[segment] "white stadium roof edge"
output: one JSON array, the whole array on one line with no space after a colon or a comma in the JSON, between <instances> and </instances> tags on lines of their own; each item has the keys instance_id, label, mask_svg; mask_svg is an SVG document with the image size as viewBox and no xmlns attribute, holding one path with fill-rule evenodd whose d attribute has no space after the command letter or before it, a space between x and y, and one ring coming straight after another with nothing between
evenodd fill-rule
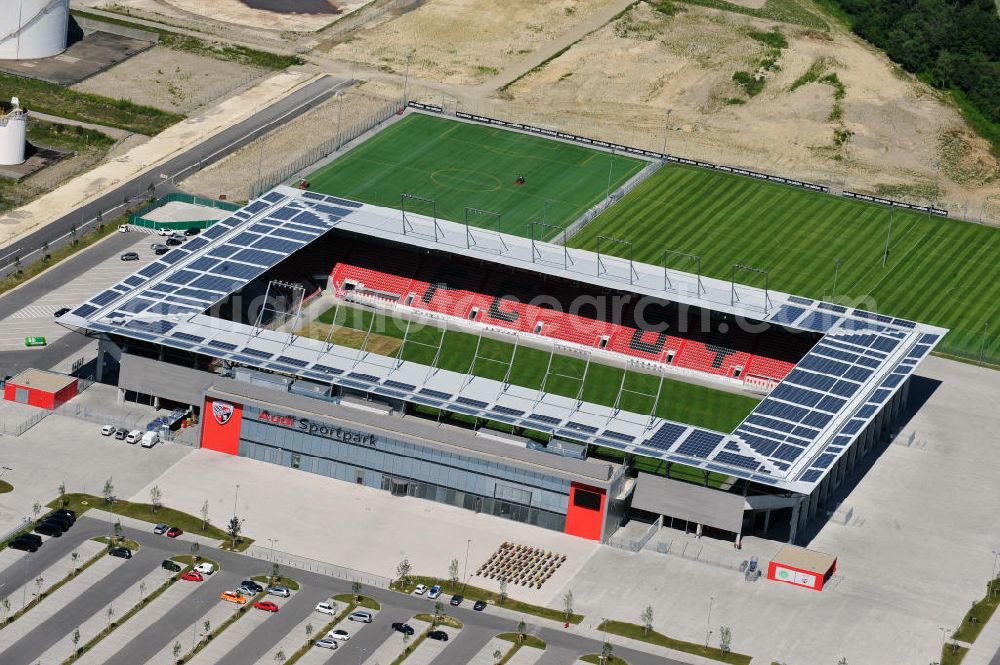
<instances>
[{"instance_id":1,"label":"white stadium roof edge","mask_svg":"<svg viewBox=\"0 0 1000 665\"><path fill-rule=\"evenodd\" d=\"M64 325L158 344L326 384L333 384L542 431L573 440L714 471L792 492L809 494L900 388L948 330L934 326L614 257L307 191L279 186L58 319ZM530 389L216 318L204 312L292 254L334 229L417 247L464 255L499 264L802 330L823 333L823 337L731 433L723 433Z\"/></svg>"}]
</instances>

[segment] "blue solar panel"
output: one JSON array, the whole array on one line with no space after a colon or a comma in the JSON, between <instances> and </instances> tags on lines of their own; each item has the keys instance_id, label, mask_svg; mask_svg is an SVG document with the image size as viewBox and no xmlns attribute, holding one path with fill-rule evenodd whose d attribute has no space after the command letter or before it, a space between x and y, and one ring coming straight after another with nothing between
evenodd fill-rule
<instances>
[{"instance_id":1,"label":"blue solar panel","mask_svg":"<svg viewBox=\"0 0 1000 665\"><path fill-rule=\"evenodd\" d=\"M92 305L84 304L79 307L72 312L75 315L82 317L86 317L95 312L98 311L98 308Z\"/></svg>"},{"instance_id":2,"label":"blue solar panel","mask_svg":"<svg viewBox=\"0 0 1000 665\"><path fill-rule=\"evenodd\" d=\"M810 354L805 357L799 364L799 367L827 375L831 375L842 376L850 367L848 364Z\"/></svg>"},{"instance_id":3,"label":"blue solar panel","mask_svg":"<svg viewBox=\"0 0 1000 665\"><path fill-rule=\"evenodd\" d=\"M574 421L568 421L566 426L571 429L577 430L593 434L597 432L599 428L588 425Z\"/></svg>"},{"instance_id":4,"label":"blue solar panel","mask_svg":"<svg viewBox=\"0 0 1000 665\"><path fill-rule=\"evenodd\" d=\"M871 346L886 353L890 352L898 346L899 342L898 340L884 337L878 337L872 342Z\"/></svg>"},{"instance_id":5,"label":"blue solar panel","mask_svg":"<svg viewBox=\"0 0 1000 665\"><path fill-rule=\"evenodd\" d=\"M813 353L823 354L823 356L850 363L856 363L859 354L837 349L831 345L820 343L813 348Z\"/></svg>"},{"instance_id":6,"label":"blue solar panel","mask_svg":"<svg viewBox=\"0 0 1000 665\"><path fill-rule=\"evenodd\" d=\"M760 463L755 458L724 451L720 451L714 458L716 461L733 465L749 469L753 472L760 467Z\"/></svg>"},{"instance_id":7,"label":"blue solar panel","mask_svg":"<svg viewBox=\"0 0 1000 665\"><path fill-rule=\"evenodd\" d=\"M308 211L302 211L292 219L293 222L307 227L311 227L318 230L325 230L329 228L329 224L326 222L316 214Z\"/></svg>"},{"instance_id":8,"label":"blue solar panel","mask_svg":"<svg viewBox=\"0 0 1000 665\"><path fill-rule=\"evenodd\" d=\"M347 209L330 206L322 205L317 205L316 209L328 215L335 217L343 217L351 212Z\"/></svg>"},{"instance_id":9,"label":"blue solar panel","mask_svg":"<svg viewBox=\"0 0 1000 665\"><path fill-rule=\"evenodd\" d=\"M527 418L531 420L535 420L549 424L557 424L561 422L559 418L554 417L540 414L530 414Z\"/></svg>"},{"instance_id":10,"label":"blue solar panel","mask_svg":"<svg viewBox=\"0 0 1000 665\"><path fill-rule=\"evenodd\" d=\"M634 441L634 437L623 433L611 430L605 430L602 435L603 436L621 441L630 443Z\"/></svg>"},{"instance_id":11,"label":"blue solar panel","mask_svg":"<svg viewBox=\"0 0 1000 665\"><path fill-rule=\"evenodd\" d=\"M819 479L822 475L822 471L811 469L804 472L800 481L812 483Z\"/></svg>"},{"instance_id":12,"label":"blue solar panel","mask_svg":"<svg viewBox=\"0 0 1000 665\"><path fill-rule=\"evenodd\" d=\"M304 244L293 241L270 237L266 237L254 243L253 247L256 248L280 252L284 254L290 254L301 248Z\"/></svg>"},{"instance_id":13,"label":"blue solar panel","mask_svg":"<svg viewBox=\"0 0 1000 665\"><path fill-rule=\"evenodd\" d=\"M301 241L302 243L310 242L314 239L314 235L306 233L285 228L277 228L272 234L273 236L278 237Z\"/></svg>"},{"instance_id":14,"label":"blue solar panel","mask_svg":"<svg viewBox=\"0 0 1000 665\"><path fill-rule=\"evenodd\" d=\"M211 340L208 342L208 346L225 350L230 351L237 349L237 345L219 340Z\"/></svg>"},{"instance_id":15,"label":"blue solar panel","mask_svg":"<svg viewBox=\"0 0 1000 665\"><path fill-rule=\"evenodd\" d=\"M820 308L839 313L843 313L847 312L847 308L843 306L821 301L818 305Z\"/></svg>"},{"instance_id":16,"label":"blue solar panel","mask_svg":"<svg viewBox=\"0 0 1000 665\"><path fill-rule=\"evenodd\" d=\"M122 295L112 290L107 290L91 299L92 303L99 306L104 306L115 300Z\"/></svg>"},{"instance_id":17,"label":"blue solar panel","mask_svg":"<svg viewBox=\"0 0 1000 665\"><path fill-rule=\"evenodd\" d=\"M198 289L204 289L226 293L230 292L239 287L240 282L235 280L213 275L203 275L193 282L191 286Z\"/></svg>"},{"instance_id":18,"label":"blue solar panel","mask_svg":"<svg viewBox=\"0 0 1000 665\"><path fill-rule=\"evenodd\" d=\"M210 272L244 281L250 280L261 274L262 270L258 267L239 264L231 262L222 262Z\"/></svg>"},{"instance_id":19,"label":"blue solar panel","mask_svg":"<svg viewBox=\"0 0 1000 665\"><path fill-rule=\"evenodd\" d=\"M268 204L262 201L256 201L242 209L243 211L252 215L260 212L268 207Z\"/></svg>"},{"instance_id":20,"label":"blue solar panel","mask_svg":"<svg viewBox=\"0 0 1000 665\"><path fill-rule=\"evenodd\" d=\"M165 265L158 263L154 263L146 266L138 272L138 274L148 278L156 275L166 269Z\"/></svg>"},{"instance_id":21,"label":"blue solar panel","mask_svg":"<svg viewBox=\"0 0 1000 665\"><path fill-rule=\"evenodd\" d=\"M191 270L203 271L207 271L214 266L219 263L219 260L211 257L202 256L191 262L188 266Z\"/></svg>"},{"instance_id":22,"label":"blue solar panel","mask_svg":"<svg viewBox=\"0 0 1000 665\"><path fill-rule=\"evenodd\" d=\"M343 370L337 368L319 364L312 365L312 369L321 372L335 375L339 375L343 374Z\"/></svg>"},{"instance_id":23,"label":"blue solar panel","mask_svg":"<svg viewBox=\"0 0 1000 665\"><path fill-rule=\"evenodd\" d=\"M701 430L694 430L680 445L676 451L677 453L707 459L714 449L724 439L723 435L708 432Z\"/></svg>"},{"instance_id":24,"label":"blue solar panel","mask_svg":"<svg viewBox=\"0 0 1000 665\"><path fill-rule=\"evenodd\" d=\"M239 251L240 251L240 248L232 245L224 244L212 249L208 254L208 256L222 258L228 258Z\"/></svg>"},{"instance_id":25,"label":"blue solar panel","mask_svg":"<svg viewBox=\"0 0 1000 665\"><path fill-rule=\"evenodd\" d=\"M284 256L271 252L253 249L245 249L236 253L232 259L242 262L257 265L264 267L269 267L280 261Z\"/></svg>"},{"instance_id":26,"label":"blue solar panel","mask_svg":"<svg viewBox=\"0 0 1000 665\"><path fill-rule=\"evenodd\" d=\"M862 318L871 319L884 323L892 323L892 317L878 314L858 309L854 309L854 315Z\"/></svg>"},{"instance_id":27,"label":"blue solar panel","mask_svg":"<svg viewBox=\"0 0 1000 665\"><path fill-rule=\"evenodd\" d=\"M423 395L425 395L436 398L442 400L449 400L452 398L452 394L426 388L422 388L419 392Z\"/></svg>"},{"instance_id":28,"label":"blue solar panel","mask_svg":"<svg viewBox=\"0 0 1000 665\"><path fill-rule=\"evenodd\" d=\"M412 391L416 390L416 386L411 384L405 383L400 382L392 380L386 380L383 385L407 391Z\"/></svg>"},{"instance_id":29,"label":"blue solar panel","mask_svg":"<svg viewBox=\"0 0 1000 665\"><path fill-rule=\"evenodd\" d=\"M814 301L810 299L799 296L791 295L786 299L790 302L801 305L805 305L807 306L812 305Z\"/></svg>"},{"instance_id":30,"label":"blue solar panel","mask_svg":"<svg viewBox=\"0 0 1000 665\"><path fill-rule=\"evenodd\" d=\"M844 378L860 382L865 382L873 372L872 370L861 367L853 367L843 374Z\"/></svg>"},{"instance_id":31,"label":"blue solar panel","mask_svg":"<svg viewBox=\"0 0 1000 665\"><path fill-rule=\"evenodd\" d=\"M824 332L830 330L839 319L832 315L817 311L808 314L798 325L801 327Z\"/></svg>"},{"instance_id":32,"label":"blue solar panel","mask_svg":"<svg viewBox=\"0 0 1000 665\"><path fill-rule=\"evenodd\" d=\"M224 234L227 230L224 226L216 225L210 229L206 231L201 236L209 240L213 240L218 237Z\"/></svg>"},{"instance_id":33,"label":"blue solar panel","mask_svg":"<svg viewBox=\"0 0 1000 665\"><path fill-rule=\"evenodd\" d=\"M881 384L882 386L895 387L899 385L906 376L902 374L895 373L886 377Z\"/></svg>"},{"instance_id":34,"label":"blue solar panel","mask_svg":"<svg viewBox=\"0 0 1000 665\"><path fill-rule=\"evenodd\" d=\"M823 397L821 393L803 388L796 387L786 384L781 384L770 393L770 397L787 401L809 407L815 406Z\"/></svg>"},{"instance_id":35,"label":"blue solar panel","mask_svg":"<svg viewBox=\"0 0 1000 665\"><path fill-rule=\"evenodd\" d=\"M354 372L350 372L348 376L359 380L366 381L372 383L378 383L379 379L378 377L369 374Z\"/></svg>"},{"instance_id":36,"label":"blue solar panel","mask_svg":"<svg viewBox=\"0 0 1000 665\"><path fill-rule=\"evenodd\" d=\"M837 381L831 377L810 373L795 369L786 376L786 381L808 387L823 391L828 391Z\"/></svg>"},{"instance_id":37,"label":"blue solar panel","mask_svg":"<svg viewBox=\"0 0 1000 665\"><path fill-rule=\"evenodd\" d=\"M872 415L878 411L878 406L874 405L866 405L859 409L855 416L859 418L867 418Z\"/></svg>"},{"instance_id":38,"label":"blue solar panel","mask_svg":"<svg viewBox=\"0 0 1000 665\"><path fill-rule=\"evenodd\" d=\"M665 451L669 449L680 437L687 429L685 426L671 423L664 423L650 438L645 445ZM606 436L610 433L605 432Z\"/></svg>"},{"instance_id":39,"label":"blue solar panel","mask_svg":"<svg viewBox=\"0 0 1000 665\"><path fill-rule=\"evenodd\" d=\"M276 361L280 362L296 367L302 368L307 366L310 362L296 358L288 356L282 355L276 358Z\"/></svg>"},{"instance_id":40,"label":"blue solar panel","mask_svg":"<svg viewBox=\"0 0 1000 665\"><path fill-rule=\"evenodd\" d=\"M125 279L124 282L126 285L134 287L137 286L145 281L143 278L133 275Z\"/></svg>"},{"instance_id":41,"label":"blue solar panel","mask_svg":"<svg viewBox=\"0 0 1000 665\"><path fill-rule=\"evenodd\" d=\"M180 260L186 256L187 256L187 252L177 249L171 251L165 255L161 257L160 261L168 265L172 265Z\"/></svg>"},{"instance_id":42,"label":"blue solar panel","mask_svg":"<svg viewBox=\"0 0 1000 665\"><path fill-rule=\"evenodd\" d=\"M771 322L778 323L790 324L801 316L805 311L806 309L784 305L779 308L779 309L770 319Z\"/></svg>"},{"instance_id":43,"label":"blue solar panel","mask_svg":"<svg viewBox=\"0 0 1000 665\"><path fill-rule=\"evenodd\" d=\"M459 396L456 401L462 404L484 409L488 407L488 403L480 400L476 400L471 398Z\"/></svg>"},{"instance_id":44,"label":"blue solar panel","mask_svg":"<svg viewBox=\"0 0 1000 665\"><path fill-rule=\"evenodd\" d=\"M803 438L810 441L815 438L818 433L818 431L814 429L800 426L796 426L792 431L795 436Z\"/></svg>"},{"instance_id":45,"label":"blue solar panel","mask_svg":"<svg viewBox=\"0 0 1000 665\"><path fill-rule=\"evenodd\" d=\"M893 324L897 326L912 329L916 327L916 323L912 321L901 319L895 318L897 319L893 319Z\"/></svg>"},{"instance_id":46,"label":"blue solar panel","mask_svg":"<svg viewBox=\"0 0 1000 665\"><path fill-rule=\"evenodd\" d=\"M261 197L266 201L270 203L276 203L282 199L284 195L276 191L273 191Z\"/></svg>"},{"instance_id":47,"label":"blue solar panel","mask_svg":"<svg viewBox=\"0 0 1000 665\"><path fill-rule=\"evenodd\" d=\"M755 414L769 415L778 418L799 422L803 419L808 412L806 409L788 404L781 403L765 398L754 410Z\"/></svg>"},{"instance_id":48,"label":"blue solar panel","mask_svg":"<svg viewBox=\"0 0 1000 665\"><path fill-rule=\"evenodd\" d=\"M781 445L772 454L773 457L791 462L794 462L802 453L803 449L786 443Z\"/></svg>"},{"instance_id":49,"label":"blue solar panel","mask_svg":"<svg viewBox=\"0 0 1000 665\"><path fill-rule=\"evenodd\" d=\"M173 333L172 337L196 343L200 343L204 341L204 337L183 332L178 331L178 332Z\"/></svg>"},{"instance_id":50,"label":"blue solar panel","mask_svg":"<svg viewBox=\"0 0 1000 665\"><path fill-rule=\"evenodd\" d=\"M832 415L825 414L817 412L812 412L803 419L802 424L819 429L821 429L826 426L833 417Z\"/></svg>"},{"instance_id":51,"label":"blue solar panel","mask_svg":"<svg viewBox=\"0 0 1000 665\"><path fill-rule=\"evenodd\" d=\"M493 406L493 411L495 412L518 417L523 416L524 412L519 410L504 406L498 406Z\"/></svg>"},{"instance_id":52,"label":"blue solar panel","mask_svg":"<svg viewBox=\"0 0 1000 665\"><path fill-rule=\"evenodd\" d=\"M183 246L186 250L190 252L194 252L204 247L209 244L209 240L202 237L198 237L188 242Z\"/></svg>"},{"instance_id":53,"label":"blue solar panel","mask_svg":"<svg viewBox=\"0 0 1000 665\"><path fill-rule=\"evenodd\" d=\"M826 411L836 413L842 408L846 401L847 400L832 396L826 396L817 404L816 408Z\"/></svg>"},{"instance_id":54,"label":"blue solar panel","mask_svg":"<svg viewBox=\"0 0 1000 665\"><path fill-rule=\"evenodd\" d=\"M284 221L290 220L299 210L297 208L290 206L284 206L273 211L269 214L269 218Z\"/></svg>"},{"instance_id":55,"label":"blue solar panel","mask_svg":"<svg viewBox=\"0 0 1000 665\"><path fill-rule=\"evenodd\" d=\"M171 284L184 285L188 284L199 277L199 273L191 270L182 269L167 277L164 281Z\"/></svg>"},{"instance_id":56,"label":"blue solar panel","mask_svg":"<svg viewBox=\"0 0 1000 665\"><path fill-rule=\"evenodd\" d=\"M240 352L255 358L268 359L272 359L273 353L266 351L258 349L247 347Z\"/></svg>"},{"instance_id":57,"label":"blue solar panel","mask_svg":"<svg viewBox=\"0 0 1000 665\"><path fill-rule=\"evenodd\" d=\"M940 336L936 334L922 334L920 338L919 343L924 344L933 344L938 340Z\"/></svg>"},{"instance_id":58,"label":"blue solar panel","mask_svg":"<svg viewBox=\"0 0 1000 665\"><path fill-rule=\"evenodd\" d=\"M843 397L850 397L855 394L859 387L858 385L847 381L838 381L830 390L831 393Z\"/></svg>"},{"instance_id":59,"label":"blue solar panel","mask_svg":"<svg viewBox=\"0 0 1000 665\"><path fill-rule=\"evenodd\" d=\"M740 433L741 438L754 450L764 456L770 456L779 446L778 442L762 437Z\"/></svg>"}]
</instances>

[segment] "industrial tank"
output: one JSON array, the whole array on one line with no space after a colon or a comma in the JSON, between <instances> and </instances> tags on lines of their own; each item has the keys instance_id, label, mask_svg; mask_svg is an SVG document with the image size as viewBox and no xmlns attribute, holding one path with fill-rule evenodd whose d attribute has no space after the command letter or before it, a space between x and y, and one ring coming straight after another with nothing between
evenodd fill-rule
<instances>
[{"instance_id":1,"label":"industrial tank","mask_svg":"<svg viewBox=\"0 0 1000 665\"><path fill-rule=\"evenodd\" d=\"M49 57L60 53L66 49L69 21L69 0L0 0L0 59L21 60Z\"/></svg>"},{"instance_id":2,"label":"industrial tank","mask_svg":"<svg viewBox=\"0 0 1000 665\"><path fill-rule=\"evenodd\" d=\"M25 154L27 127L27 114L20 106L18 98L14 97L11 101L10 105L0 104L0 165L14 165L23 163L25 159Z\"/></svg>"}]
</instances>

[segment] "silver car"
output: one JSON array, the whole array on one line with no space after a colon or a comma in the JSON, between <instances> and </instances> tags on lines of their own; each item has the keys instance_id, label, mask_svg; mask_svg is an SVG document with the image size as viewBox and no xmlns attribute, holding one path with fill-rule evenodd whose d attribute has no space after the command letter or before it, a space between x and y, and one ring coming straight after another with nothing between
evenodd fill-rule
<instances>
[{"instance_id":1,"label":"silver car","mask_svg":"<svg viewBox=\"0 0 1000 665\"><path fill-rule=\"evenodd\" d=\"M271 586L266 589L268 595L273 595L278 597L287 598L291 595L291 591L287 587L279 586Z\"/></svg>"},{"instance_id":2,"label":"silver car","mask_svg":"<svg viewBox=\"0 0 1000 665\"><path fill-rule=\"evenodd\" d=\"M373 616L370 612L364 611L356 611L351 613L348 617L349 620L354 621L366 623L372 623Z\"/></svg>"},{"instance_id":3,"label":"silver car","mask_svg":"<svg viewBox=\"0 0 1000 665\"><path fill-rule=\"evenodd\" d=\"M339 645L335 640L323 638L314 642L314 646L333 650L337 649Z\"/></svg>"}]
</instances>

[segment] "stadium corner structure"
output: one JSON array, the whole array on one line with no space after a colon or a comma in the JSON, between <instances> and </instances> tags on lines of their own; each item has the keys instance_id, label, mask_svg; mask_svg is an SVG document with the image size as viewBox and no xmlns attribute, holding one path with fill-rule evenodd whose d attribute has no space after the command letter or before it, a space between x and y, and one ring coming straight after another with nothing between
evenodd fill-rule
<instances>
[{"instance_id":1,"label":"stadium corner structure","mask_svg":"<svg viewBox=\"0 0 1000 665\"><path fill-rule=\"evenodd\" d=\"M717 279L310 192L279 186L60 318L59 322L99 338L98 380L115 382L128 397L189 408L199 415L201 447L307 471L403 495L438 501L596 540L607 540L627 515L664 516L735 538L750 533L792 542L860 459L893 425L906 404L912 373L947 331L929 325ZM653 376L756 392L765 396L733 431L719 432L626 409L620 400L609 406L546 390L553 358L565 355ZM547 352L551 362L540 388L521 386L509 370L486 376L459 372L440 367L441 343L420 363L406 357L414 327L466 333ZM369 329L352 331L358 349L343 345L332 324L326 336L303 333L301 314L315 309L369 312ZM404 323L401 346L388 354L372 349L374 311ZM620 316L585 315L570 302L581 296L592 302L614 297L625 304ZM696 469L706 480L701 484L674 479L670 467ZM636 473L635 459L662 461L666 474ZM460 414L474 427L442 426L433 413ZM594 456L597 449L617 451L618 457Z\"/></svg>"}]
</instances>

